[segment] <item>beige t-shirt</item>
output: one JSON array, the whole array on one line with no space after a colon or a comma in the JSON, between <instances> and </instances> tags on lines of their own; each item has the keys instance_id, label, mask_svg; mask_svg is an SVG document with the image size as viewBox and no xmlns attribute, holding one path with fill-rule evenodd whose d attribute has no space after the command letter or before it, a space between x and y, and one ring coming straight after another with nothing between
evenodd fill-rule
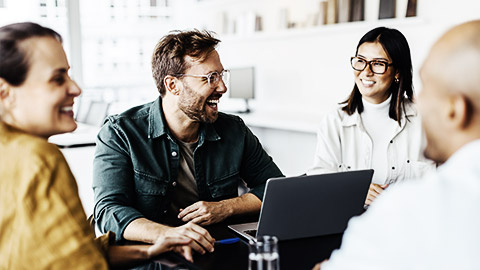
<instances>
[{"instance_id":1,"label":"beige t-shirt","mask_svg":"<svg viewBox=\"0 0 480 270\"><path fill-rule=\"evenodd\" d=\"M170 216L175 217L179 214L179 209L183 209L199 200L197 186L194 174L194 170L193 153L198 143L199 142L191 143L187 143L177 140L180 148L180 161L179 159L180 166L178 174L178 177L172 198L172 202L169 210Z\"/></svg>"}]
</instances>

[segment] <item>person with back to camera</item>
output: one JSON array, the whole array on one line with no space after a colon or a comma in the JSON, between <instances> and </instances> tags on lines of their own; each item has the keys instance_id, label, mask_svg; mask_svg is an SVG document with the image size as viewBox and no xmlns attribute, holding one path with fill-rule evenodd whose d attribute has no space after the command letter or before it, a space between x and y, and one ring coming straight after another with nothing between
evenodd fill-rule
<instances>
[{"instance_id":1,"label":"person with back to camera","mask_svg":"<svg viewBox=\"0 0 480 270\"><path fill-rule=\"evenodd\" d=\"M33 23L19 23L0 27L0 269L106 269L110 266L123 266L127 263L148 259L166 251L173 250L184 253L190 261L189 253L184 252L191 240L185 237L174 237L158 238L153 245L114 246L109 244L115 237L110 232L96 239L93 231L87 220L80 200L76 183L64 157L55 145L48 143L47 139L52 135L73 131L77 127L73 115L74 98L80 95L81 90L68 74L70 68L61 44L62 39L59 34L52 30Z\"/></svg>"},{"instance_id":2,"label":"person with back to camera","mask_svg":"<svg viewBox=\"0 0 480 270\"><path fill-rule=\"evenodd\" d=\"M359 41L355 56L351 58L351 66L354 71L355 84L352 92L347 100L341 103L341 107L335 111L327 115L321 120L318 135L314 164L307 174L315 174L373 168L374 173L365 204L370 205L377 196L390 184L407 179L420 176L429 170L434 169L434 164L423 156L423 150L425 146L425 140L419 117L414 105L414 93L412 83L412 66L409 46L405 37L399 30L383 27L378 27L366 33Z\"/></svg>"}]
</instances>

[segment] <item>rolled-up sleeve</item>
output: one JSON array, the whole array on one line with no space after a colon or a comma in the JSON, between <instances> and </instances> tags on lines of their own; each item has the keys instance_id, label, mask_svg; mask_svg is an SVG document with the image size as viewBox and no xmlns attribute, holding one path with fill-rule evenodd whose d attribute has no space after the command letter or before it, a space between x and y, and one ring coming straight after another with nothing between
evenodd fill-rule
<instances>
[{"instance_id":1,"label":"rolled-up sleeve","mask_svg":"<svg viewBox=\"0 0 480 270\"><path fill-rule=\"evenodd\" d=\"M119 241L123 239L123 233L126 227L134 220L143 216L139 211L134 208L134 199L135 187L133 177L133 169L131 159L128 150L129 144L119 129L115 129L115 123L108 121L103 127L97 136L93 170L93 187L95 202L94 214L96 222L101 232L113 231L116 235L116 240Z\"/></svg>"}]
</instances>

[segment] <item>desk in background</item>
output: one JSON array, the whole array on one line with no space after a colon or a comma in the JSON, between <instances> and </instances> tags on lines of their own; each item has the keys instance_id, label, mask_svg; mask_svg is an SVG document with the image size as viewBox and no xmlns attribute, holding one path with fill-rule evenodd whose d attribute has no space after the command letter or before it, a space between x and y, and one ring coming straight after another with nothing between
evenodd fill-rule
<instances>
[{"instance_id":1,"label":"desk in background","mask_svg":"<svg viewBox=\"0 0 480 270\"><path fill-rule=\"evenodd\" d=\"M313 164L313 160L315 152L317 140L316 133L322 114L316 113L296 113L277 111L262 111L256 110L250 113L236 114L243 119L246 124L259 139L267 153L271 156L277 165L286 176L294 176L304 174Z\"/></svg>"},{"instance_id":2,"label":"desk in background","mask_svg":"<svg viewBox=\"0 0 480 270\"><path fill-rule=\"evenodd\" d=\"M95 146L95 140L98 133L101 127L81 123L77 121L77 129L72 132L55 135L49 138L49 142L53 143L62 148L69 148L91 146Z\"/></svg>"}]
</instances>

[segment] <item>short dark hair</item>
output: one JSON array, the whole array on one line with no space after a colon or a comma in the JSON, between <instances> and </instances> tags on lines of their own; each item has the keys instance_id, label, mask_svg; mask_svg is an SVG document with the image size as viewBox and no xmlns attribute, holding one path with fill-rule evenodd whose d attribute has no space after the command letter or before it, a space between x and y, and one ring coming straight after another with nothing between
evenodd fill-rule
<instances>
[{"instance_id":1,"label":"short dark hair","mask_svg":"<svg viewBox=\"0 0 480 270\"><path fill-rule=\"evenodd\" d=\"M203 60L202 58L215 49L220 40L213 37L213 32L207 31L206 30L202 31L196 29L189 31L172 31L158 42L154 50L152 57L152 73L158 90L163 98L165 94L166 90L163 83L164 78L168 75L181 74L187 69L189 68L188 64L185 60L185 56L189 56Z\"/></svg>"},{"instance_id":2,"label":"short dark hair","mask_svg":"<svg viewBox=\"0 0 480 270\"><path fill-rule=\"evenodd\" d=\"M389 90L392 96L389 109L389 117L401 124L401 115L405 110L405 99L413 103L413 93L414 95L412 80L412 66L410 50L408 43L404 35L399 30L383 27L378 27L367 32L360 40L357 46L355 57L358 53L358 49L364 42L379 42L392 60L393 66L399 74L399 81L392 83ZM347 100L339 104L345 104L342 110L351 115L356 111L361 114L364 108L362 101L362 97L357 85L355 83L353 89Z\"/></svg>"},{"instance_id":3,"label":"short dark hair","mask_svg":"<svg viewBox=\"0 0 480 270\"><path fill-rule=\"evenodd\" d=\"M30 38L37 37L50 37L54 38L60 42L62 42L61 35L49 28L44 27L34 23L28 22L24 22L22 23L17 23L4 26L0 28L0 78L2 78L12 85L17 86L21 85L25 80L30 66L28 54L21 45L22 42Z\"/></svg>"}]
</instances>

